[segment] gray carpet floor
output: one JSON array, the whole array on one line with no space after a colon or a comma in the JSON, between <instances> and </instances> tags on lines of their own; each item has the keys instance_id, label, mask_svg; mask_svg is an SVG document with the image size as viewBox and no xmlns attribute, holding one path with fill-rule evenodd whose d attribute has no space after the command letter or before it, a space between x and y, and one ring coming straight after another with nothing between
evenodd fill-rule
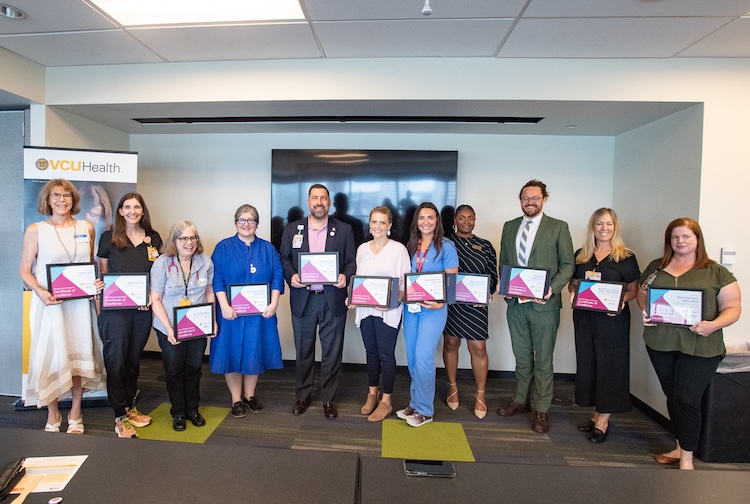
<instances>
[{"instance_id":1,"label":"gray carpet floor","mask_svg":"<svg viewBox=\"0 0 750 504\"><path fill-rule=\"evenodd\" d=\"M673 448L673 437L664 427L636 408L626 414L613 415L608 440L601 444L589 443L587 434L577 431L576 426L590 418L591 409L573 405L574 384L565 377L555 380L555 400L550 412L552 427L548 434L538 434L530 430L531 414L521 414L511 418L500 417L494 411L510 399L514 381L504 372L501 377L491 376L486 390L489 412L483 421L473 415L475 389L470 371L460 370L458 382L460 402L459 410L451 411L444 402L447 388L442 370L438 370L435 421L461 423L477 463L543 464L577 466L650 467L656 470L677 469L662 467L653 460L653 454ZM266 408L259 414L250 414L238 420L229 414L207 440L209 444L254 446L284 449L352 451L364 456L380 457L381 453L381 424L367 422L359 412L367 393L366 373L363 366L345 366L336 402L339 410L339 418L333 422L324 418L322 406L314 393L312 404L306 414L296 418L290 413L294 398L294 364L279 370L269 371L260 377L257 396ZM142 359L138 408L145 413L168 401L160 358L148 354ZM0 395L0 425L41 430L45 421L47 411L32 409L18 411L14 404L18 398ZM84 409L86 435L114 436L113 413L104 400L97 404L85 404ZM202 384L202 405L230 407L230 398L222 375L212 374L205 363ZM399 369L393 398L395 407L408 405L409 376L405 369ZM696 468L750 471L750 464L708 463L696 460ZM144 442L140 440L121 440L125 442Z\"/></svg>"}]
</instances>

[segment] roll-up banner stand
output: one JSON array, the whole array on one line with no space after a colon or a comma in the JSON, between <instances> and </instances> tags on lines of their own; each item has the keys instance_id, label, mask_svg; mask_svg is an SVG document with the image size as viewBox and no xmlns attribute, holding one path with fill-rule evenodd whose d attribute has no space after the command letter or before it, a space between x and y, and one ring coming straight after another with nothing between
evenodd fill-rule
<instances>
[{"instance_id":1,"label":"roll-up banner stand","mask_svg":"<svg viewBox=\"0 0 750 504\"><path fill-rule=\"evenodd\" d=\"M48 180L60 178L68 180L76 187L81 197L79 213L73 216L78 220L87 220L93 223L96 232L94 254L98 251L98 243L101 233L112 228L117 205L121 197L127 193L136 191L138 153L132 152L70 149L66 148L24 147L24 230L31 224L48 218L37 211L39 191ZM26 385L31 344L29 313L32 292L24 289L23 298L23 307L22 398L16 402L15 409L25 409ZM84 393L84 405L107 404L106 390ZM69 407L70 398L59 401L62 408Z\"/></svg>"}]
</instances>

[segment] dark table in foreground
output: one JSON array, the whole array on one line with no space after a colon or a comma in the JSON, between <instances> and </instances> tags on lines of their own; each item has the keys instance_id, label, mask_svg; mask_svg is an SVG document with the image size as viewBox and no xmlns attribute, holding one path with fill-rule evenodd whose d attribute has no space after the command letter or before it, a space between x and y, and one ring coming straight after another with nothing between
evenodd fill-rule
<instances>
[{"instance_id":1,"label":"dark table in foreground","mask_svg":"<svg viewBox=\"0 0 750 504\"><path fill-rule=\"evenodd\" d=\"M26 500L27 504L47 503L50 498L59 495L69 504L112 504L140 502L177 503L221 503L238 502L283 503L297 502L334 504L338 503L353 504L357 496L358 455L351 453L284 450L184 443L110 438L86 435L78 436L21 429L0 428L0 456L3 464L15 458L41 456L88 455L88 458L63 492L30 494Z\"/></svg>"},{"instance_id":2,"label":"dark table in foreground","mask_svg":"<svg viewBox=\"0 0 750 504\"><path fill-rule=\"evenodd\" d=\"M457 478L449 479L405 476L401 459L361 458L361 504L392 502L420 502L483 503L492 502L522 504L530 503L587 504L679 503L684 504L750 503L750 487L747 473L743 471L683 471L660 467L651 469L555 466L466 463L455 463Z\"/></svg>"}]
</instances>

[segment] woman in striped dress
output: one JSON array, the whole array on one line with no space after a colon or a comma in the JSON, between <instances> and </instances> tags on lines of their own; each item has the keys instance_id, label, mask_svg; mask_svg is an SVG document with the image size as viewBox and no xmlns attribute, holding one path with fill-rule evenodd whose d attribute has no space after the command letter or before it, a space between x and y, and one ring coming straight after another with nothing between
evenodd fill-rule
<instances>
[{"instance_id":1,"label":"woman in striped dress","mask_svg":"<svg viewBox=\"0 0 750 504\"><path fill-rule=\"evenodd\" d=\"M489 337L488 324L488 305L452 304L448 306L448 317L444 332L443 358L448 380L447 406L455 411L459 405L458 389L456 383L458 360L458 351L462 338L467 340L476 387L474 412L478 419L483 419L487 412L485 389L488 371L488 357L486 351L486 341ZM454 219L456 231L450 238L454 243L459 257L459 272L490 275L490 293L495 292L498 282L496 251L489 241L478 237L473 234L476 219L474 209L468 205L462 205L457 208Z\"/></svg>"}]
</instances>

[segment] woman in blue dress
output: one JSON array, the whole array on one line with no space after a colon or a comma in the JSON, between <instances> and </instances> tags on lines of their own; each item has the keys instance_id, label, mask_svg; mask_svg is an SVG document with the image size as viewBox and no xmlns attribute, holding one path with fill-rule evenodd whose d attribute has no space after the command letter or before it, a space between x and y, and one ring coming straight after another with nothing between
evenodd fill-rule
<instances>
[{"instance_id":1,"label":"woman in blue dress","mask_svg":"<svg viewBox=\"0 0 750 504\"><path fill-rule=\"evenodd\" d=\"M214 288L219 308L218 313L219 331L217 336L211 340L210 366L213 373L223 373L232 398L232 415L238 418L246 416L246 412L260 413L264 407L254 395L259 375L268 369L278 369L283 367L277 324L276 312L280 296L284 288L282 266L277 252L271 243L256 236L259 217L256 207L246 204L239 207L235 213L235 222L237 234L218 243L211 257L215 267ZM271 302L261 310L260 315L238 316L230 302L229 291L231 285L251 284L268 283Z\"/></svg>"},{"instance_id":2,"label":"woman in blue dress","mask_svg":"<svg viewBox=\"0 0 750 504\"><path fill-rule=\"evenodd\" d=\"M434 354L447 320L447 304L442 302L425 301L409 305L404 312L404 334L408 367L411 378L410 395L410 405L396 412L398 417L407 421L410 426L419 427L431 422L434 412L435 380L436 372ZM458 273L459 261L455 247L451 241L445 238L438 210L433 203L423 202L417 208L411 225L410 236L407 249L411 257L413 273L432 273L437 272Z\"/></svg>"}]
</instances>

